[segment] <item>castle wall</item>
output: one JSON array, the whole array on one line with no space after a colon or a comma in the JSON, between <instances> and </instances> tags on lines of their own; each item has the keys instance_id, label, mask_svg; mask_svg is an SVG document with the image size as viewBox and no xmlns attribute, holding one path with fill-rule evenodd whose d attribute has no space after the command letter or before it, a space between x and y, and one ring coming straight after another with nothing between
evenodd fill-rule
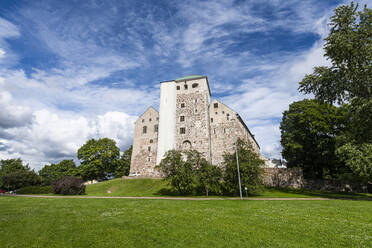
<instances>
[{"instance_id":1,"label":"castle wall","mask_svg":"<svg viewBox=\"0 0 372 248\"><path fill-rule=\"evenodd\" d=\"M161 85L159 116L159 131L158 148L157 155L156 164L159 164L167 151L176 148L176 87L176 81L170 81L168 82L162 82Z\"/></svg>"},{"instance_id":2,"label":"castle wall","mask_svg":"<svg viewBox=\"0 0 372 248\"><path fill-rule=\"evenodd\" d=\"M178 81L176 84L177 88L176 93L176 149L182 150L195 149L202 153L205 158L210 162L210 143L209 110L208 108L210 100L209 90L206 77L187 81ZM184 129L184 134L182 130L182 129Z\"/></svg>"},{"instance_id":3,"label":"castle wall","mask_svg":"<svg viewBox=\"0 0 372 248\"><path fill-rule=\"evenodd\" d=\"M135 123L133 146L131 161L130 173L132 174L136 173L142 176L155 177L159 176L159 173L155 170L157 153L158 139L159 118L159 114L154 108L150 107ZM144 132L144 127L146 127L146 132Z\"/></svg>"},{"instance_id":4,"label":"castle wall","mask_svg":"<svg viewBox=\"0 0 372 248\"><path fill-rule=\"evenodd\" d=\"M233 153L235 148L234 147L234 127L235 129L236 140L239 138L251 144L254 151L259 154L259 148L257 144L239 117L237 113L228 107L217 100L213 100L210 106L210 116L211 142L212 160L212 164L219 166L222 166L223 158L224 153Z\"/></svg>"}]
</instances>

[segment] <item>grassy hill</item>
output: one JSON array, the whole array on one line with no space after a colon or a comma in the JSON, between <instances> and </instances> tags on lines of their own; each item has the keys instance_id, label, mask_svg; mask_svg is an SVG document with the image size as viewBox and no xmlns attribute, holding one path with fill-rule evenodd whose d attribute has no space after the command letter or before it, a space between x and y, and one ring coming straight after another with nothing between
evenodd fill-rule
<instances>
[{"instance_id":1,"label":"grassy hill","mask_svg":"<svg viewBox=\"0 0 372 248\"><path fill-rule=\"evenodd\" d=\"M88 185L86 188L86 195L107 196L160 196L170 191L170 187L163 180L159 179L137 178L139 179L128 179L124 180L120 178L102 182L96 184Z\"/></svg>"},{"instance_id":2,"label":"grassy hill","mask_svg":"<svg viewBox=\"0 0 372 248\"><path fill-rule=\"evenodd\" d=\"M93 196L152 196L150 197L159 196L175 196L176 194L172 192L170 186L164 181L160 179L139 178L135 179L128 179L124 180L120 178L89 185L86 188L86 194ZM337 193L313 191L290 189L284 189L266 188L257 195L249 197L276 198L305 198L316 197L339 198L368 198L372 197L372 194L365 194ZM243 197L246 197L245 192L243 192ZM210 197L216 197L215 195Z\"/></svg>"}]
</instances>

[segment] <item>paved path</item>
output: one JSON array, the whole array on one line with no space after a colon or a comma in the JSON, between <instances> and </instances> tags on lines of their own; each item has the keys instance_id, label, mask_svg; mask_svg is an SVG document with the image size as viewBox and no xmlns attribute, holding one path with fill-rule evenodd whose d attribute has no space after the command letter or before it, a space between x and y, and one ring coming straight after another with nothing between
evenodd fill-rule
<instances>
[{"instance_id":1,"label":"paved path","mask_svg":"<svg viewBox=\"0 0 372 248\"><path fill-rule=\"evenodd\" d=\"M198 197L144 197L122 196L86 196L82 195L78 196L66 196L44 195L29 195L16 194L10 196L19 197L42 198L72 198L95 199L138 199L165 200L238 200L240 199L236 197L232 198L220 198L210 197L206 198ZM269 201L286 200L302 200L300 201L307 200L332 200L328 198L255 198L251 197L249 198L243 198L243 200L265 200Z\"/></svg>"}]
</instances>

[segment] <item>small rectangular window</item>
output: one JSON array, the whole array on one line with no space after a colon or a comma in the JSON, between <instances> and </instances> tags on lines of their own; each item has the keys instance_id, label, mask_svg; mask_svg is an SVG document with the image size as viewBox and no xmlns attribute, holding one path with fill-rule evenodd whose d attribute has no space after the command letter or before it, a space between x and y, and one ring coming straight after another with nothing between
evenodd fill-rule
<instances>
[{"instance_id":1,"label":"small rectangular window","mask_svg":"<svg viewBox=\"0 0 372 248\"><path fill-rule=\"evenodd\" d=\"M180 90L180 86L175 87L178 89L176 90Z\"/></svg>"},{"instance_id":2,"label":"small rectangular window","mask_svg":"<svg viewBox=\"0 0 372 248\"><path fill-rule=\"evenodd\" d=\"M183 103L181 103L181 108L184 108L185 106L185 104Z\"/></svg>"},{"instance_id":3,"label":"small rectangular window","mask_svg":"<svg viewBox=\"0 0 372 248\"><path fill-rule=\"evenodd\" d=\"M142 124L144 121L144 119L142 119Z\"/></svg>"},{"instance_id":4,"label":"small rectangular window","mask_svg":"<svg viewBox=\"0 0 372 248\"><path fill-rule=\"evenodd\" d=\"M211 118L211 123L213 123L213 118Z\"/></svg>"},{"instance_id":5,"label":"small rectangular window","mask_svg":"<svg viewBox=\"0 0 372 248\"><path fill-rule=\"evenodd\" d=\"M150 153L151 149L151 146L148 146L148 150Z\"/></svg>"},{"instance_id":6,"label":"small rectangular window","mask_svg":"<svg viewBox=\"0 0 372 248\"><path fill-rule=\"evenodd\" d=\"M153 143L153 139L150 139L150 143Z\"/></svg>"},{"instance_id":7,"label":"small rectangular window","mask_svg":"<svg viewBox=\"0 0 372 248\"><path fill-rule=\"evenodd\" d=\"M149 118L149 122L153 121L151 120L153 119Z\"/></svg>"},{"instance_id":8,"label":"small rectangular window","mask_svg":"<svg viewBox=\"0 0 372 248\"><path fill-rule=\"evenodd\" d=\"M196 112L194 113L197 113L197 109L193 110Z\"/></svg>"},{"instance_id":9,"label":"small rectangular window","mask_svg":"<svg viewBox=\"0 0 372 248\"><path fill-rule=\"evenodd\" d=\"M158 132L158 125L154 125L154 132Z\"/></svg>"},{"instance_id":10,"label":"small rectangular window","mask_svg":"<svg viewBox=\"0 0 372 248\"><path fill-rule=\"evenodd\" d=\"M215 112L216 116L218 113L219 112Z\"/></svg>"},{"instance_id":11,"label":"small rectangular window","mask_svg":"<svg viewBox=\"0 0 372 248\"><path fill-rule=\"evenodd\" d=\"M157 117L156 119L158 122L159 118L159 117Z\"/></svg>"},{"instance_id":12,"label":"small rectangular window","mask_svg":"<svg viewBox=\"0 0 372 248\"><path fill-rule=\"evenodd\" d=\"M222 115L223 114L226 112L222 111Z\"/></svg>"},{"instance_id":13,"label":"small rectangular window","mask_svg":"<svg viewBox=\"0 0 372 248\"><path fill-rule=\"evenodd\" d=\"M216 129L214 129L214 134L216 134Z\"/></svg>"},{"instance_id":14,"label":"small rectangular window","mask_svg":"<svg viewBox=\"0 0 372 248\"><path fill-rule=\"evenodd\" d=\"M188 85L186 84L184 84L184 89L187 90L188 89Z\"/></svg>"},{"instance_id":15,"label":"small rectangular window","mask_svg":"<svg viewBox=\"0 0 372 248\"><path fill-rule=\"evenodd\" d=\"M143 129L143 134L146 134L147 132L147 126L144 126Z\"/></svg>"},{"instance_id":16,"label":"small rectangular window","mask_svg":"<svg viewBox=\"0 0 372 248\"><path fill-rule=\"evenodd\" d=\"M214 108L218 108L218 103L214 103Z\"/></svg>"},{"instance_id":17,"label":"small rectangular window","mask_svg":"<svg viewBox=\"0 0 372 248\"><path fill-rule=\"evenodd\" d=\"M186 128L182 127L181 129L180 127L180 134L185 134L186 132Z\"/></svg>"},{"instance_id":18,"label":"small rectangular window","mask_svg":"<svg viewBox=\"0 0 372 248\"><path fill-rule=\"evenodd\" d=\"M185 116L180 116L180 120L181 122L185 121Z\"/></svg>"},{"instance_id":19,"label":"small rectangular window","mask_svg":"<svg viewBox=\"0 0 372 248\"><path fill-rule=\"evenodd\" d=\"M151 161L151 157L148 157L147 160L149 163Z\"/></svg>"}]
</instances>

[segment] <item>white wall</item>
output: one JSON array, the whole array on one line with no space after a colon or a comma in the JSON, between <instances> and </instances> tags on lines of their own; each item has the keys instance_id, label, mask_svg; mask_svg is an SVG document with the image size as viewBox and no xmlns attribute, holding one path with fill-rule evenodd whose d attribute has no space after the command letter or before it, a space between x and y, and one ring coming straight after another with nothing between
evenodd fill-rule
<instances>
[{"instance_id":1,"label":"white wall","mask_svg":"<svg viewBox=\"0 0 372 248\"><path fill-rule=\"evenodd\" d=\"M175 149L175 144L176 138L175 140L176 122L176 85L175 81L171 81L167 82L162 82L161 85L160 101L159 116L159 125L158 144L157 157L156 164L159 164L164 156L164 155L168 150Z\"/></svg>"}]
</instances>

